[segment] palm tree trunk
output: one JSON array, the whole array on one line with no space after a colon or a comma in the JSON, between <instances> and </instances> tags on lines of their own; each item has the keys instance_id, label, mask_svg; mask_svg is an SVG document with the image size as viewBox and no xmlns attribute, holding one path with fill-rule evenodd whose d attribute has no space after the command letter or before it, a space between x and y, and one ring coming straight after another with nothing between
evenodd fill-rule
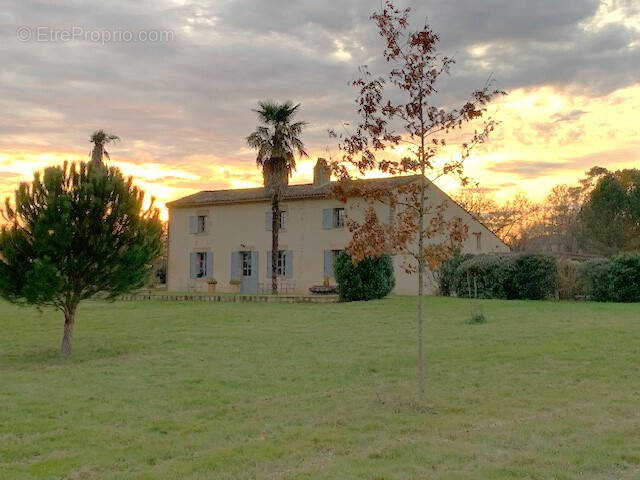
<instances>
[{"instance_id":1,"label":"palm tree trunk","mask_svg":"<svg viewBox=\"0 0 640 480\"><path fill-rule=\"evenodd\" d=\"M274 194L272 197L272 246L271 269L272 291L273 296L278 294L277 277L277 265L279 246L280 208L278 195Z\"/></svg>"},{"instance_id":2,"label":"palm tree trunk","mask_svg":"<svg viewBox=\"0 0 640 480\"><path fill-rule=\"evenodd\" d=\"M91 162L95 164L96 165L102 165L103 163L103 152L104 148L103 145L98 143L99 144L95 144L92 151Z\"/></svg>"},{"instance_id":3,"label":"palm tree trunk","mask_svg":"<svg viewBox=\"0 0 640 480\"><path fill-rule=\"evenodd\" d=\"M71 350L73 331L75 320L75 306L65 307L64 316L65 316L64 331L61 347L61 353L66 356L71 355Z\"/></svg>"}]
</instances>

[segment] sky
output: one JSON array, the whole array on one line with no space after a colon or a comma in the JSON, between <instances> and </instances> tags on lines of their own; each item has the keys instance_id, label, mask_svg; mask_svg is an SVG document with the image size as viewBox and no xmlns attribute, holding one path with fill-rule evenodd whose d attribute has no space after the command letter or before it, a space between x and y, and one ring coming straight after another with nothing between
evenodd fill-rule
<instances>
[{"instance_id":1,"label":"sky","mask_svg":"<svg viewBox=\"0 0 640 480\"><path fill-rule=\"evenodd\" d=\"M355 121L354 91L348 84L358 76L358 66L366 64L375 72L384 72L381 54L384 45L369 17L381 0L318 1L314 0L157 0L66 1L4 0L0 15L0 198L11 195L19 182L31 179L34 171L67 160L89 160L89 134L100 127L121 137L121 141L108 147L112 162L155 197L165 216L164 203L199 190L261 186L254 152L245 145L245 138L256 126L255 106L260 99L301 102L299 119L310 123L303 136L310 158L300 162L291 183L310 182L315 158L339 155L326 130ZM427 21L440 36L440 52L455 56L456 64L440 86L442 101L451 106L462 101L492 75L497 87L509 92L489 110L501 122L490 141L468 159L465 173L500 200L522 191L539 201L555 183L573 183L593 165L615 168L638 167L640 151L640 2L636 0L414 0L397 2L398 7L411 7L414 26ZM458 182L445 178L440 186L453 193Z\"/></svg>"}]
</instances>

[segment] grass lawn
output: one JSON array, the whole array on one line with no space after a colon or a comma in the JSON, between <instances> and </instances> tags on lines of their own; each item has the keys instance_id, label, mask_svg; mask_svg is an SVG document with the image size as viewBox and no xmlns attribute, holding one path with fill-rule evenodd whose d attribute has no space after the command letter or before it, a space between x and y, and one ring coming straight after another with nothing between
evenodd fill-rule
<instances>
[{"instance_id":1,"label":"grass lawn","mask_svg":"<svg viewBox=\"0 0 640 480\"><path fill-rule=\"evenodd\" d=\"M465 299L427 298L427 400L423 405L415 402L415 298L397 297L369 303L319 305L140 302L87 302L79 308L72 359L60 358L58 351L62 330L61 314L0 304L0 479L44 478L97 479L399 479L640 479L640 306L589 303L484 301L485 324L468 325L469 307Z\"/></svg>"}]
</instances>

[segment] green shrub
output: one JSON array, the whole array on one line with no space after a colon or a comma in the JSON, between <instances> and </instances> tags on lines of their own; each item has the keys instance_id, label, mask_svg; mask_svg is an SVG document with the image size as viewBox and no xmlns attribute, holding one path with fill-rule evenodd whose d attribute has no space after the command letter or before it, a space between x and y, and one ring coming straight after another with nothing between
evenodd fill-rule
<instances>
[{"instance_id":1,"label":"green shrub","mask_svg":"<svg viewBox=\"0 0 640 480\"><path fill-rule=\"evenodd\" d=\"M580 268L580 287L584 295L589 299L599 301L611 301L613 297L611 272L612 266L611 260L604 258L598 258L584 262Z\"/></svg>"},{"instance_id":2,"label":"green shrub","mask_svg":"<svg viewBox=\"0 0 640 480\"><path fill-rule=\"evenodd\" d=\"M541 300L554 296L556 288L556 279L557 271L556 260L552 255L534 254L521 254L516 256L513 262L513 275L509 287L508 298L519 299Z\"/></svg>"},{"instance_id":3,"label":"green shrub","mask_svg":"<svg viewBox=\"0 0 640 480\"><path fill-rule=\"evenodd\" d=\"M375 258L366 258L356 265L353 264L348 253L342 251L336 259L334 268L335 277L338 284L338 292L341 301L352 301L378 299L385 297L391 292L395 285L394 271L391 257L387 255Z\"/></svg>"},{"instance_id":4,"label":"green shrub","mask_svg":"<svg viewBox=\"0 0 640 480\"><path fill-rule=\"evenodd\" d=\"M466 260L474 256L470 254L461 254L459 250L457 250L452 257L444 262L441 267L435 273L438 281L439 293L444 296L449 296L455 293L455 277L456 271L460 264Z\"/></svg>"},{"instance_id":5,"label":"green shrub","mask_svg":"<svg viewBox=\"0 0 640 480\"><path fill-rule=\"evenodd\" d=\"M623 253L613 258L610 269L611 291L612 295L611 300L621 302L640 302L640 254L636 253Z\"/></svg>"},{"instance_id":6,"label":"green shrub","mask_svg":"<svg viewBox=\"0 0 640 480\"><path fill-rule=\"evenodd\" d=\"M476 288L478 298L497 298L504 299L509 298L511 290L511 283L513 275L513 257L505 255L475 255L461 262L456 270L454 280L455 291L458 296L475 296Z\"/></svg>"},{"instance_id":7,"label":"green shrub","mask_svg":"<svg viewBox=\"0 0 640 480\"><path fill-rule=\"evenodd\" d=\"M455 271L453 283L453 288L458 296L475 296L477 288L477 298L516 299L543 299L554 295L556 286L556 262L554 257L548 255L532 254L508 255L496 255L490 254L471 256L461 261Z\"/></svg>"},{"instance_id":8,"label":"green shrub","mask_svg":"<svg viewBox=\"0 0 640 480\"><path fill-rule=\"evenodd\" d=\"M581 293L580 276L580 263L576 261L567 259L557 259L557 270L556 283L559 298L565 300L573 300Z\"/></svg>"}]
</instances>

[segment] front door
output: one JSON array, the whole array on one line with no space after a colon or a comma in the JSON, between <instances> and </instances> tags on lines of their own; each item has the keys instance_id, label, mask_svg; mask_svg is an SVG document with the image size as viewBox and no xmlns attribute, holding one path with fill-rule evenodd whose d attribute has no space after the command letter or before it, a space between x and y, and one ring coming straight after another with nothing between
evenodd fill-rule
<instances>
[{"instance_id":1,"label":"front door","mask_svg":"<svg viewBox=\"0 0 640 480\"><path fill-rule=\"evenodd\" d=\"M256 294L258 290L258 252L245 251L240 253L241 283L241 292L244 293Z\"/></svg>"}]
</instances>

